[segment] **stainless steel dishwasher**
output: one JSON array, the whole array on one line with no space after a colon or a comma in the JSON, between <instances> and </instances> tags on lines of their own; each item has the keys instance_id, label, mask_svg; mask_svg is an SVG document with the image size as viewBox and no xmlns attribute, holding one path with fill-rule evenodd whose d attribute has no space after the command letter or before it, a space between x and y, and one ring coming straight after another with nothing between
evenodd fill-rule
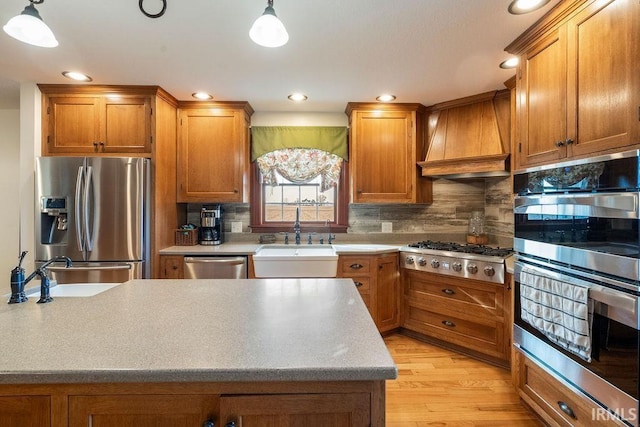
<instances>
[{"instance_id":1,"label":"stainless steel dishwasher","mask_svg":"<svg viewBox=\"0 0 640 427\"><path fill-rule=\"evenodd\" d=\"M247 256L218 256L214 257L202 256L195 256L193 257L184 257L184 279L242 279L247 278Z\"/></svg>"}]
</instances>

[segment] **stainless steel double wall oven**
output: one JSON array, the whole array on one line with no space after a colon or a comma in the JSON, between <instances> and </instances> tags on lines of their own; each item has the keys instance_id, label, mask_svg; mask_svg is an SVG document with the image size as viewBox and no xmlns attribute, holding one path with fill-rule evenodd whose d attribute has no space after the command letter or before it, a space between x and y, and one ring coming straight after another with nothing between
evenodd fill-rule
<instances>
[{"instance_id":1,"label":"stainless steel double wall oven","mask_svg":"<svg viewBox=\"0 0 640 427\"><path fill-rule=\"evenodd\" d=\"M640 290L640 152L636 150L556 165L551 168L535 168L514 174L515 249L516 253L515 274L514 345L557 378L578 390L613 416L632 426L638 426L638 381L640 366L638 350L640 345L638 306ZM551 284L562 294L577 289L584 289L588 298L585 305L589 314L584 319L589 328L588 332L569 345L558 341L554 331L567 326L553 323L565 317L575 315L577 301L560 308L557 304L545 304L545 299L532 303L529 297L531 277L536 283ZM572 344L586 344L586 353L576 352ZM550 298L566 298L566 295L554 295Z\"/></svg>"}]
</instances>

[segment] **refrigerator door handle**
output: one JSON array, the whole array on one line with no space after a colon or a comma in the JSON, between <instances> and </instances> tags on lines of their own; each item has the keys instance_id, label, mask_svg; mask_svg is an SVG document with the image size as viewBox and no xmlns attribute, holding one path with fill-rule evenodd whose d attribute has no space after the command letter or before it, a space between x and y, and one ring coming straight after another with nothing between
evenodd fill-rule
<instances>
[{"instance_id":1,"label":"refrigerator door handle","mask_svg":"<svg viewBox=\"0 0 640 427\"><path fill-rule=\"evenodd\" d=\"M83 205L84 213L83 217L84 233L86 241L86 250L89 252L93 250L93 244L92 237L90 232L89 215L89 203L90 191L92 188L92 175L93 169L91 166L87 166L87 171L85 185L84 190Z\"/></svg>"},{"instance_id":2,"label":"refrigerator door handle","mask_svg":"<svg viewBox=\"0 0 640 427\"><path fill-rule=\"evenodd\" d=\"M82 237L81 220L81 199L83 182L83 178L84 170L83 166L79 166L76 179L75 194L75 217L76 239L78 250L82 252L84 251L84 241Z\"/></svg>"}]
</instances>

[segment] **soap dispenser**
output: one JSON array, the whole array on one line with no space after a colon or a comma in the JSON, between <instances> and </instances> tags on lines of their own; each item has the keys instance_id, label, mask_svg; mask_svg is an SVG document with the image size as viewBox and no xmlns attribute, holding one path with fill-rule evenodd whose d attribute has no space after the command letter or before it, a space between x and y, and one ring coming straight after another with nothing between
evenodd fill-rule
<instances>
[{"instance_id":1,"label":"soap dispenser","mask_svg":"<svg viewBox=\"0 0 640 427\"><path fill-rule=\"evenodd\" d=\"M15 268L11 270L11 296L8 302L9 304L20 303L27 301L27 298L24 290L25 284L25 271L22 267L22 263L28 251L23 251L19 257L19 263Z\"/></svg>"}]
</instances>

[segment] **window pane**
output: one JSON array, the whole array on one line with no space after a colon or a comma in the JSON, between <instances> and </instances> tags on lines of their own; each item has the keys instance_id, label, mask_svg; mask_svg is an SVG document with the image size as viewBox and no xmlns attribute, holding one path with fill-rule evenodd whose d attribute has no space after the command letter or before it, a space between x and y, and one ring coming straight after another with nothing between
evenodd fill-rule
<instances>
[{"instance_id":1,"label":"window pane","mask_svg":"<svg viewBox=\"0 0 640 427\"><path fill-rule=\"evenodd\" d=\"M302 184L295 184L279 176L280 184L276 187L262 184L262 188L264 204L265 222L294 222L296 217L296 208L300 208L300 222L316 222L335 221L336 214L335 210L336 206L337 192L334 187L324 192L320 192L320 176L308 183Z\"/></svg>"}]
</instances>

